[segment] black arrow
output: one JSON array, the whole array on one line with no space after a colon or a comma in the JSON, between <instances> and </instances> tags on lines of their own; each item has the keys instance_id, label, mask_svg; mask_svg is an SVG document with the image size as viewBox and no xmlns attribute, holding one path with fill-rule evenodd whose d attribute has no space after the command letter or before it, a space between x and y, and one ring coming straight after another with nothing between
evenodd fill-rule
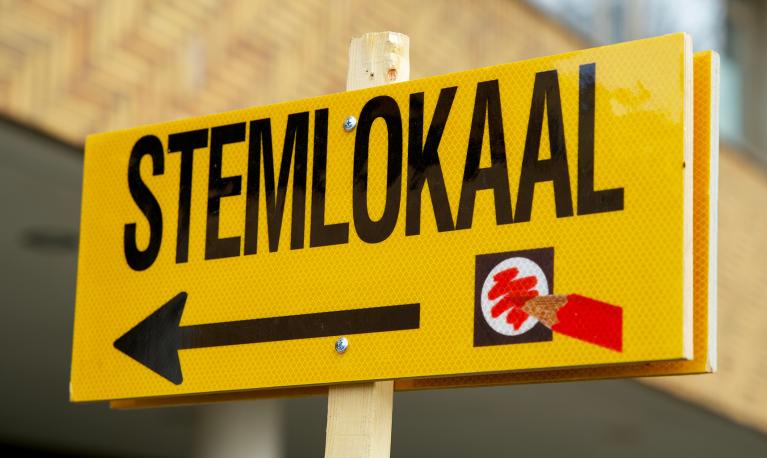
<instances>
[{"instance_id":1,"label":"black arrow","mask_svg":"<svg viewBox=\"0 0 767 458\"><path fill-rule=\"evenodd\" d=\"M115 341L114 347L176 385L181 384L183 380L178 351L187 349L333 336L351 334L417 329L420 322L420 304L409 304L276 317L208 324L179 326L187 297L187 292L181 292Z\"/></svg>"}]
</instances>

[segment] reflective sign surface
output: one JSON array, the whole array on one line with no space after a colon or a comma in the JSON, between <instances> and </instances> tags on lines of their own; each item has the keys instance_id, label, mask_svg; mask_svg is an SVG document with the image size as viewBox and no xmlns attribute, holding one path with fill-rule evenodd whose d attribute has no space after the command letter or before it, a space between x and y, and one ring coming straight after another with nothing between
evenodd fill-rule
<instances>
[{"instance_id":1,"label":"reflective sign surface","mask_svg":"<svg viewBox=\"0 0 767 458\"><path fill-rule=\"evenodd\" d=\"M694 335L693 358L688 360L652 362L641 364L633 364L524 372L403 380L397 381L395 388L402 390L544 382L686 374L696 374L716 371L717 364L717 256L716 252L719 142L718 133L719 79L719 57L714 51L694 53L694 149L693 172L694 179L693 218L694 287L693 324Z\"/></svg>"},{"instance_id":2,"label":"reflective sign surface","mask_svg":"<svg viewBox=\"0 0 767 458\"><path fill-rule=\"evenodd\" d=\"M122 399L370 380L569 368L693 358L692 183L692 57L688 37L679 34L318 98L165 123L88 137L86 149L71 395L73 400ZM336 340L346 335L349 348L337 352Z\"/></svg>"}]
</instances>

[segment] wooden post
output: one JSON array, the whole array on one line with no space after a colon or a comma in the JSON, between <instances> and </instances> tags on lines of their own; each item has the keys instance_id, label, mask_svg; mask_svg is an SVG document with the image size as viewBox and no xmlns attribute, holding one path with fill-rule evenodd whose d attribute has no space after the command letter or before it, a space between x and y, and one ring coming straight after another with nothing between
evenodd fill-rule
<instances>
[{"instance_id":1,"label":"wooden post","mask_svg":"<svg viewBox=\"0 0 767 458\"><path fill-rule=\"evenodd\" d=\"M393 396L393 381L381 381L377 382L330 386L328 396L328 410L325 453L326 458L386 458L390 455Z\"/></svg>"},{"instance_id":2,"label":"wooden post","mask_svg":"<svg viewBox=\"0 0 767 458\"><path fill-rule=\"evenodd\" d=\"M392 32L380 32L376 33L369 33L352 39L349 50L349 65L347 77L347 90L361 89L409 80L410 73L409 56L409 37L403 34Z\"/></svg>"},{"instance_id":3,"label":"wooden post","mask_svg":"<svg viewBox=\"0 0 767 458\"><path fill-rule=\"evenodd\" d=\"M328 409L325 454L326 458L385 458L390 456L393 397L393 381L381 381L377 382L330 386L328 396ZM392 32L371 33L352 39L349 50L349 66L347 80L347 91L409 80L409 38L403 34Z\"/></svg>"}]
</instances>

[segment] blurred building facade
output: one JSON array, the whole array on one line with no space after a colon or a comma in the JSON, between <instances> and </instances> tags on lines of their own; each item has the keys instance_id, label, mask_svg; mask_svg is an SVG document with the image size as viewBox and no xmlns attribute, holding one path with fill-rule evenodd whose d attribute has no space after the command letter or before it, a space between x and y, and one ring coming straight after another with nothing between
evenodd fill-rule
<instances>
[{"instance_id":1,"label":"blurred building facade","mask_svg":"<svg viewBox=\"0 0 767 458\"><path fill-rule=\"evenodd\" d=\"M89 133L342 91L345 85L348 39L369 31L394 30L411 36L411 79L574 50L597 44L680 30L691 32L695 41L723 52L723 143L721 155L719 249L719 374L650 380L646 383L692 401L749 426L767 432L767 312L760 299L767 293L767 213L762 200L767 194L767 58L763 55L767 42L767 9L762 2L745 0L684 2L688 9L676 7L682 20L698 8L699 22L654 23L652 17L663 17L668 2L567 1L535 0L528 3L503 0L412 2L399 1L369 2L358 0L279 2L268 0L191 1L95 0L0 0L0 115L80 149Z\"/></svg>"}]
</instances>

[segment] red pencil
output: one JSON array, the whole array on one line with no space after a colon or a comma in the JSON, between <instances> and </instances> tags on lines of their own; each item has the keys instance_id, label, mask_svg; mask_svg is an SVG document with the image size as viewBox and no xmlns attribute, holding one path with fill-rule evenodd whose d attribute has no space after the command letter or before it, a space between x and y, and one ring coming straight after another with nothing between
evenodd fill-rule
<instances>
[{"instance_id":1,"label":"red pencil","mask_svg":"<svg viewBox=\"0 0 767 458\"><path fill-rule=\"evenodd\" d=\"M577 294L567 295L550 295L531 298L523 305L522 310L538 319L542 323L555 332L616 351L622 352L622 308Z\"/></svg>"}]
</instances>

